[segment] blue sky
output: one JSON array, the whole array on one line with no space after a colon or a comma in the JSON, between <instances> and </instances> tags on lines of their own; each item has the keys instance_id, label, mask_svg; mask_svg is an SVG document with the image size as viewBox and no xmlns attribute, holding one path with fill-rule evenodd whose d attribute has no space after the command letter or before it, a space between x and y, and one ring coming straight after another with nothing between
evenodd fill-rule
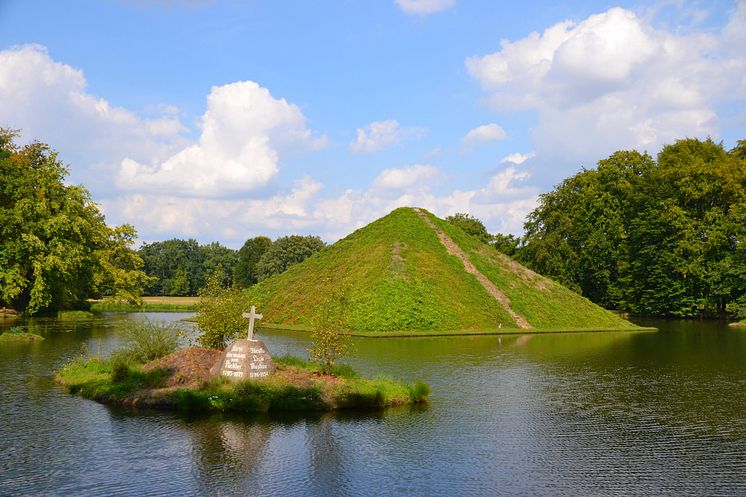
<instances>
[{"instance_id":1,"label":"blue sky","mask_svg":"<svg viewBox=\"0 0 746 497\"><path fill-rule=\"evenodd\" d=\"M401 205L420 205L442 216L464 211L481 218L492 232L521 233L524 217L536 204L537 196L568 176L619 149L657 150L679 137L712 137L731 147L746 134L746 2L686 2L508 2L452 0L351 0L308 2L162 0L46 2L5 0L0 3L0 126L22 129L22 139L48 142L71 167L70 181L86 184L112 224L132 223L145 241L187 236L237 247L250 236L313 233L332 241Z\"/></svg>"}]
</instances>

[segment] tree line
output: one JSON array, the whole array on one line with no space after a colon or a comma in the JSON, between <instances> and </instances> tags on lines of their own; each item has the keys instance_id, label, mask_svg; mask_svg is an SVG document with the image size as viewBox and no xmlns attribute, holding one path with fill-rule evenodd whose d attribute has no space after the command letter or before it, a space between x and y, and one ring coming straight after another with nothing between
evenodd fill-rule
<instances>
[{"instance_id":1,"label":"tree line","mask_svg":"<svg viewBox=\"0 0 746 497\"><path fill-rule=\"evenodd\" d=\"M269 237L261 236L248 239L238 251L223 246L217 242L201 245L195 240L174 239L145 244L137 252L144 262L144 271L155 279L144 289L145 295L161 295L176 296L197 295L200 289L204 288L210 278L214 276L222 287L246 288L262 280L279 273L296 264L323 248L326 244L317 236L289 235L273 241Z\"/></svg>"},{"instance_id":2,"label":"tree line","mask_svg":"<svg viewBox=\"0 0 746 497\"><path fill-rule=\"evenodd\" d=\"M143 261L132 248L137 234L132 226L109 227L85 187L64 184L68 170L48 146L41 143L32 143L22 147L15 144L16 131L0 128L0 304L33 314L43 311L74 307L86 298L108 295L136 303L144 288L151 280L143 270Z\"/></svg>"},{"instance_id":3,"label":"tree line","mask_svg":"<svg viewBox=\"0 0 746 497\"><path fill-rule=\"evenodd\" d=\"M598 162L596 168L583 170L563 181L551 191L540 196L539 205L527 218L524 236L490 235L479 220L464 214L448 217L450 221L541 274L550 277L603 306L645 316L682 317L746 316L746 140L741 140L731 151L711 140L683 139L663 148L656 158L636 151L619 151Z\"/></svg>"},{"instance_id":4,"label":"tree line","mask_svg":"<svg viewBox=\"0 0 746 497\"><path fill-rule=\"evenodd\" d=\"M18 131L0 128L0 307L10 307L30 315L85 306L85 300L105 296L138 304L142 295L196 295L213 274L223 286L247 287L300 262L325 246L319 237L291 235L272 241L266 237L249 238L238 252L215 242L201 246L197 241L176 239L146 244L134 251L137 234L131 225L110 227L88 191L82 186L65 184L69 171L49 145L37 142L22 146L15 144Z\"/></svg>"}]
</instances>

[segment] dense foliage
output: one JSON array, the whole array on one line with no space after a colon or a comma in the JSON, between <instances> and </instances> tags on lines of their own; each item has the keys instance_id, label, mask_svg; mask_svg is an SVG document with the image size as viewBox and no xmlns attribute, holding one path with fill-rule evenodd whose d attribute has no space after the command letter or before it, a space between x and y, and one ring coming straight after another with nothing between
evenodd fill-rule
<instances>
[{"instance_id":1,"label":"dense foliage","mask_svg":"<svg viewBox=\"0 0 746 497\"><path fill-rule=\"evenodd\" d=\"M466 233L477 238L481 241L489 244L493 239L492 235L490 235L482 221L466 213L457 213L445 218L446 221L460 228Z\"/></svg>"},{"instance_id":2,"label":"dense foliage","mask_svg":"<svg viewBox=\"0 0 746 497\"><path fill-rule=\"evenodd\" d=\"M688 317L742 312L746 300L746 140L729 152L711 140L684 139L665 147L655 161L651 156L632 151L617 152L599 162L597 169L585 170L565 180L551 192L540 196L540 206L529 215L522 247L518 248L517 258L534 269L580 292L594 302L644 315Z\"/></svg>"},{"instance_id":3,"label":"dense foliage","mask_svg":"<svg viewBox=\"0 0 746 497\"><path fill-rule=\"evenodd\" d=\"M216 272L220 275L221 285L231 285L233 269L238 259L238 254L233 250L215 242L204 245L200 245L196 240L171 239L164 241L145 244L137 251L144 261L146 274L157 278L146 290L146 295L164 295L177 296L196 295L200 289L204 287L209 277Z\"/></svg>"},{"instance_id":4,"label":"dense foliage","mask_svg":"<svg viewBox=\"0 0 746 497\"><path fill-rule=\"evenodd\" d=\"M299 263L324 248L325 244L318 236L306 236L292 235L279 238L272 243L270 247L266 250L256 264L255 269L256 275L259 281L264 280L276 274L282 273L291 266Z\"/></svg>"},{"instance_id":5,"label":"dense foliage","mask_svg":"<svg viewBox=\"0 0 746 497\"><path fill-rule=\"evenodd\" d=\"M223 349L229 340L237 337L239 333L247 328L247 321L241 316L247 309L247 302L241 290L234 287L224 287L218 275L214 274L209 278L206 286L200 290L197 306L196 322L202 332L197 340L202 347Z\"/></svg>"},{"instance_id":6,"label":"dense foliage","mask_svg":"<svg viewBox=\"0 0 746 497\"><path fill-rule=\"evenodd\" d=\"M239 288L246 288L258 282L258 276L256 270L256 266L261 258L273 243L268 237L260 236L247 240L238 252L238 260L233 270L233 284Z\"/></svg>"},{"instance_id":7,"label":"dense foliage","mask_svg":"<svg viewBox=\"0 0 746 497\"><path fill-rule=\"evenodd\" d=\"M145 290L145 295L157 295L180 296L197 295L213 274L217 274L222 287L247 288L261 280L284 271L289 267L302 261L325 246L319 237L293 235L279 238L273 242L268 238L263 236L251 238L237 251L227 248L216 242L201 245L195 240L172 239L143 245L138 252L144 262L144 268L148 275L154 277L151 283Z\"/></svg>"},{"instance_id":8,"label":"dense foliage","mask_svg":"<svg viewBox=\"0 0 746 497\"><path fill-rule=\"evenodd\" d=\"M139 256L130 248L136 238L132 226L109 227L85 188L64 183L68 170L46 144L34 143L21 147L14 144L15 132L0 129L0 304L13 307L29 314L72 306L86 298L105 294L136 302L149 279L142 270L143 263Z\"/></svg>"}]
</instances>

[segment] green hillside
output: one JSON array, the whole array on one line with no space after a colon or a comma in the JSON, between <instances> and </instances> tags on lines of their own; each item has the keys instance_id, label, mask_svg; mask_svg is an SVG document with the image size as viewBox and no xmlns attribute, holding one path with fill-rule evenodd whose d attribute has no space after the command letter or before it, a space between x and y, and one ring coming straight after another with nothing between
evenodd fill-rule
<instances>
[{"instance_id":1,"label":"green hillside","mask_svg":"<svg viewBox=\"0 0 746 497\"><path fill-rule=\"evenodd\" d=\"M260 283L249 290L249 300L263 312L265 324L308 325L314 310L331 293L343 291L348 297L347 322L351 330L368 331L435 330L486 330L527 328L544 329L624 329L633 325L559 285L532 272L457 228L423 210L401 208L355 232L284 272ZM436 231L436 227L456 244L463 254L484 277L470 274L459 256L450 254ZM494 297L502 291L502 299ZM492 295L488 288L493 285Z\"/></svg>"}]
</instances>

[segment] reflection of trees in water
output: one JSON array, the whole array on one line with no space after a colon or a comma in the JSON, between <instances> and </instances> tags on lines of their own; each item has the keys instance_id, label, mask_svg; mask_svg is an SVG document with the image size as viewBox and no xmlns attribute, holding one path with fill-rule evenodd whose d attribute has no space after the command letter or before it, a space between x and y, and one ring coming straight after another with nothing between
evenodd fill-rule
<instances>
[{"instance_id":1,"label":"reflection of trees in water","mask_svg":"<svg viewBox=\"0 0 746 497\"><path fill-rule=\"evenodd\" d=\"M192 447L193 472L201 489L200 493L207 495L217 482L230 495L238 495L251 490L245 488L244 482L252 480L252 476L264 458L267 444L271 434L271 427L265 422L218 415L190 422L186 427L193 438Z\"/></svg>"}]
</instances>

